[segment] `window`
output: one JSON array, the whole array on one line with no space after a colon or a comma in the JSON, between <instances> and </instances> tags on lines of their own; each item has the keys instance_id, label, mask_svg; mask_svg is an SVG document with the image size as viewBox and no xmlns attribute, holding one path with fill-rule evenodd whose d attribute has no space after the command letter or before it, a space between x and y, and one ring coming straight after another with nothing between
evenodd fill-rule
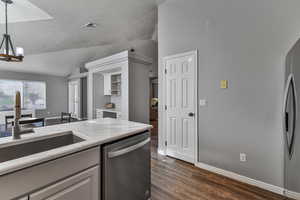
<instances>
[{"instance_id":1,"label":"window","mask_svg":"<svg viewBox=\"0 0 300 200\"><path fill-rule=\"evenodd\" d=\"M44 82L32 81L27 81L7 80L0 80L0 111L8 111L13 110L14 106L14 101L16 91L20 91L21 92L22 102L22 109L46 109L46 83Z\"/></svg>"}]
</instances>

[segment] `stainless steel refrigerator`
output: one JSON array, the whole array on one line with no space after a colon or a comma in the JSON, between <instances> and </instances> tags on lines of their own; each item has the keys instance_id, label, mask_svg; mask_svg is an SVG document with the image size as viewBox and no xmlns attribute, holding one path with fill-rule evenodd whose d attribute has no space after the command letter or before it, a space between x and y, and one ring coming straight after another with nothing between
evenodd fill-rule
<instances>
[{"instance_id":1,"label":"stainless steel refrigerator","mask_svg":"<svg viewBox=\"0 0 300 200\"><path fill-rule=\"evenodd\" d=\"M284 105L283 108L283 128L285 144L284 152L285 168L285 181L284 179L285 188L289 193L292 192L300 193L300 112L299 114L300 108L300 71L300 39L293 47L289 52L286 58L285 77Z\"/></svg>"}]
</instances>

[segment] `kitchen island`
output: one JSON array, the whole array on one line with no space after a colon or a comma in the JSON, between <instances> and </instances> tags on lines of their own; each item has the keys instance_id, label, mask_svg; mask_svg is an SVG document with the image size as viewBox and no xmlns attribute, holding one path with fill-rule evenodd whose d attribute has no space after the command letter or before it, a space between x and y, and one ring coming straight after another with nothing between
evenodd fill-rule
<instances>
[{"instance_id":1,"label":"kitchen island","mask_svg":"<svg viewBox=\"0 0 300 200\"><path fill-rule=\"evenodd\" d=\"M125 157L118 160L118 156L128 153L127 158L137 162L136 166L141 165L148 168L145 177L150 177L150 161L149 132L152 126L144 124L107 118L80 122L43 127L34 129L34 133L23 135L20 140L14 140L11 138L4 138L0 139L0 188L1 200L18 199L26 199L35 200L51 198L57 200L82 200L83 197L85 200L114 199L118 197L110 196L109 191L113 189L104 187L109 187L113 184L119 184L118 176L113 176L116 174L124 175L127 166L123 165L123 171L119 170L122 166L117 166ZM150 195L150 189L145 192L145 199L148 199ZM136 170L140 178L142 171ZM112 158L112 162L107 162L108 158ZM108 175L115 178L110 181ZM136 152L141 147L140 154ZM111 150L109 153L105 152L106 149ZM138 160L144 160L145 165ZM129 190L132 188L123 188Z\"/></svg>"}]
</instances>

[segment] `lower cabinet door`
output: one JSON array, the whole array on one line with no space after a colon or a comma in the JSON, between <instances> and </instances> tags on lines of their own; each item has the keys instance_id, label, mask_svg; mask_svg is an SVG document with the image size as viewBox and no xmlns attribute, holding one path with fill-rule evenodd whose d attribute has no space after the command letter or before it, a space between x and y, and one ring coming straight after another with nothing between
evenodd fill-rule
<instances>
[{"instance_id":1,"label":"lower cabinet door","mask_svg":"<svg viewBox=\"0 0 300 200\"><path fill-rule=\"evenodd\" d=\"M92 168L61 181L38 191L30 195L30 200L99 200L99 166L96 167Z\"/></svg>"}]
</instances>

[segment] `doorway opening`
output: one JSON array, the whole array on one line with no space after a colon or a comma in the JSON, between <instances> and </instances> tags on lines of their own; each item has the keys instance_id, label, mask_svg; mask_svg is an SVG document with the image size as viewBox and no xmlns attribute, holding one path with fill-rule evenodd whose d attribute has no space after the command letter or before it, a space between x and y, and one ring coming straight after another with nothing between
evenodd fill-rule
<instances>
[{"instance_id":1,"label":"doorway opening","mask_svg":"<svg viewBox=\"0 0 300 200\"><path fill-rule=\"evenodd\" d=\"M157 142L153 145L156 145L157 148L158 134L158 96L158 77L151 77L150 80L150 115L149 120L150 118L150 123L153 127L152 131L151 132L153 141L155 141Z\"/></svg>"}]
</instances>

